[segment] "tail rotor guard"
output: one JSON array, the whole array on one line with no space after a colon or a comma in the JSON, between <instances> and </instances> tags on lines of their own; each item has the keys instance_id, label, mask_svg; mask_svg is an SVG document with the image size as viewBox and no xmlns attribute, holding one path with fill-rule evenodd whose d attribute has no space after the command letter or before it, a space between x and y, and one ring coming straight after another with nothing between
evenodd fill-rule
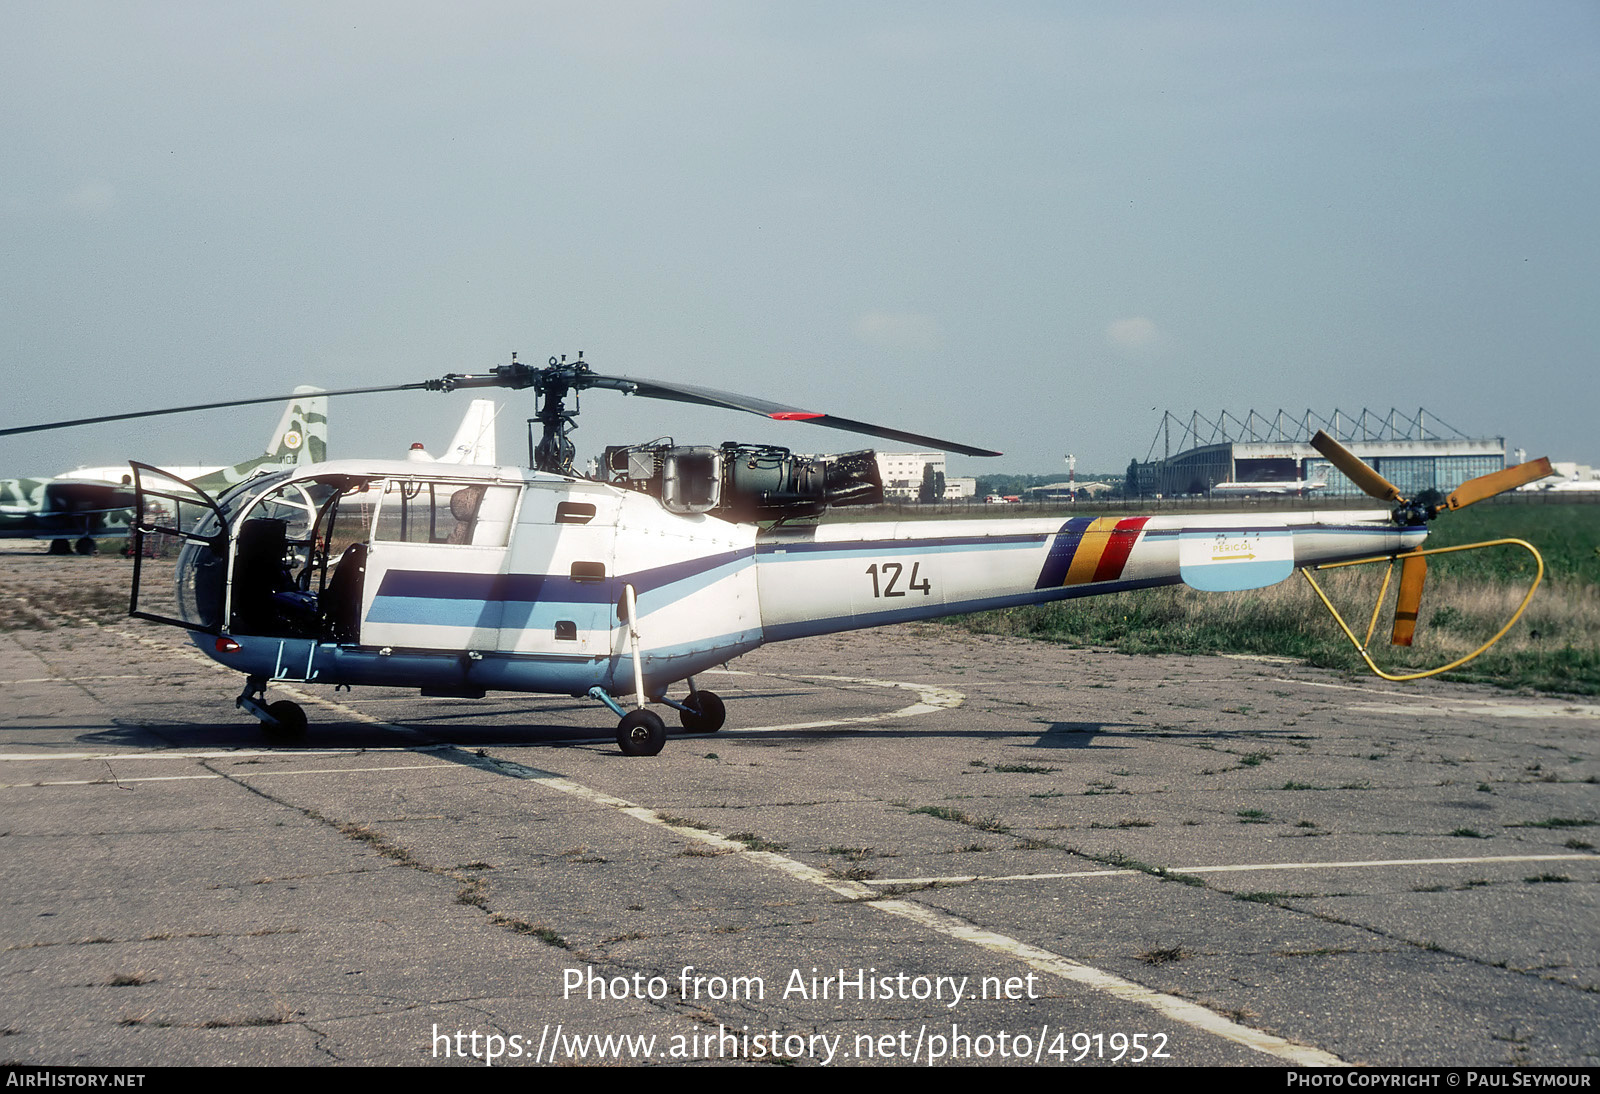
<instances>
[{"instance_id":1,"label":"tail rotor guard","mask_svg":"<svg viewBox=\"0 0 1600 1094\"><path fill-rule=\"evenodd\" d=\"M1539 551L1531 544L1520 539L1508 538L1455 546L1418 550L1306 567L1301 571L1318 597L1372 672L1383 679L1398 682L1427 678L1458 668L1474 660L1498 643L1523 615L1544 575L1544 563ZM1530 586L1510 618L1488 641L1466 655L1445 665L1410 674L1392 674L1379 667L1371 655L1370 648L1396 562L1400 564L1401 572L1391 639L1391 645L1411 645L1417 621L1423 584L1430 556L1502 546L1519 547L1529 552L1535 561L1536 571ZM1385 562L1388 566L1364 638L1358 638L1314 576L1312 572Z\"/></svg>"}]
</instances>

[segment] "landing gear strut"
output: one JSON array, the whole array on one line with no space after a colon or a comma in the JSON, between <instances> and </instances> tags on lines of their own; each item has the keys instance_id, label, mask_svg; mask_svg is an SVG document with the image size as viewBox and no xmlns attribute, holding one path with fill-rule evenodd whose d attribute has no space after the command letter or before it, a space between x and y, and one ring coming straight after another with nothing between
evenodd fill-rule
<instances>
[{"instance_id":1,"label":"landing gear strut","mask_svg":"<svg viewBox=\"0 0 1600 1094\"><path fill-rule=\"evenodd\" d=\"M660 716L643 706L630 710L623 708L616 699L598 686L588 692L589 696L604 704L620 717L616 738L621 751L628 756L654 756L663 749L666 737L666 725ZM726 718L725 703L714 693L694 688L691 680L691 692L683 703L661 695L651 696L651 700L677 709L681 726L690 733L714 733L724 725Z\"/></svg>"}]
</instances>

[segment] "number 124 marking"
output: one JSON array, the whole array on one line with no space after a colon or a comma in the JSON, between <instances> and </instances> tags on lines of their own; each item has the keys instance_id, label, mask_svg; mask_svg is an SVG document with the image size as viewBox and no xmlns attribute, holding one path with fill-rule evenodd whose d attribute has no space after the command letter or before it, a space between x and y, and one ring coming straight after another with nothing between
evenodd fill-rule
<instances>
[{"instance_id":1,"label":"number 124 marking","mask_svg":"<svg viewBox=\"0 0 1600 1094\"><path fill-rule=\"evenodd\" d=\"M903 564L896 562L887 562L880 564L873 564L867 568L866 572L872 579L874 598L906 596L909 591L919 591L925 596L931 594L931 585L929 579L918 580L918 571L920 563L913 562L906 588L897 588L904 571Z\"/></svg>"}]
</instances>

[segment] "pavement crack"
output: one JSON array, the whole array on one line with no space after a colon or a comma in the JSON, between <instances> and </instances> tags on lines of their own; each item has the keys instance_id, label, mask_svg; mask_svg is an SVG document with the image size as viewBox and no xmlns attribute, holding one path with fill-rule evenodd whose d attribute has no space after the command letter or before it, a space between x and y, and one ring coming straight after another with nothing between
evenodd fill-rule
<instances>
[{"instance_id":1,"label":"pavement crack","mask_svg":"<svg viewBox=\"0 0 1600 1094\"><path fill-rule=\"evenodd\" d=\"M482 864L447 866L422 861L408 848L372 825L330 817L318 810L286 800L251 782L233 777L208 760L202 766L231 783L283 808L290 809L319 824L332 829L348 839L364 844L377 854L397 865L453 882L457 887L454 897L455 903L475 908L484 914L488 923L497 928L536 938L544 944L564 949L570 948L564 938L551 927L493 910L489 901L490 885L478 872Z\"/></svg>"}]
</instances>

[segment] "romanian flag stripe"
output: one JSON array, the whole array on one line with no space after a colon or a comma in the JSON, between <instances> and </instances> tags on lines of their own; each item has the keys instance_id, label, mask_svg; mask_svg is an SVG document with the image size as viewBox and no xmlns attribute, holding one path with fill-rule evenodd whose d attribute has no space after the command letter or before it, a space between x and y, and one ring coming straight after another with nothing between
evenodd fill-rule
<instances>
[{"instance_id":1,"label":"romanian flag stripe","mask_svg":"<svg viewBox=\"0 0 1600 1094\"><path fill-rule=\"evenodd\" d=\"M1086 584L1094 580L1095 573L1117 526L1117 517L1095 519L1083 534L1064 579L1063 585L1075 585Z\"/></svg>"},{"instance_id":2,"label":"romanian flag stripe","mask_svg":"<svg viewBox=\"0 0 1600 1094\"><path fill-rule=\"evenodd\" d=\"M1120 577L1127 560L1148 518L1139 517L1119 520L1092 579L1096 582L1115 580Z\"/></svg>"},{"instance_id":3,"label":"romanian flag stripe","mask_svg":"<svg viewBox=\"0 0 1600 1094\"><path fill-rule=\"evenodd\" d=\"M1057 533L1035 587L1041 589L1115 580L1120 576L1133 547L1148 518L1099 518L1075 517L1066 522Z\"/></svg>"}]
</instances>

